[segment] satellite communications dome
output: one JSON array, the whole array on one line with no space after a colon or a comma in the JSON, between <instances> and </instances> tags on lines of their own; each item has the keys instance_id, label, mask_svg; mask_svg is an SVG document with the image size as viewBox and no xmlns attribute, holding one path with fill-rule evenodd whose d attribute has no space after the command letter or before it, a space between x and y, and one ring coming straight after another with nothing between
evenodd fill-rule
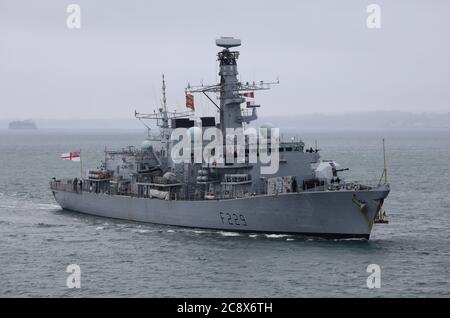
<instances>
[{"instance_id":1,"label":"satellite communications dome","mask_svg":"<svg viewBox=\"0 0 450 318\"><path fill-rule=\"evenodd\" d=\"M141 144L141 149L146 150L151 149L152 147L152 142L149 140L144 140Z\"/></svg>"}]
</instances>

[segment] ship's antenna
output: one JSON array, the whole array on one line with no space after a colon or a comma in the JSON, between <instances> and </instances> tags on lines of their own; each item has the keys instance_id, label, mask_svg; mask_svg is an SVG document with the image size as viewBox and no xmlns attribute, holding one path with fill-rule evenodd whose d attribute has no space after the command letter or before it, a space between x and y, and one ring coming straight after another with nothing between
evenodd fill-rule
<instances>
[{"instance_id":1,"label":"ship's antenna","mask_svg":"<svg viewBox=\"0 0 450 318\"><path fill-rule=\"evenodd\" d=\"M80 163L80 178L82 181L83 177L83 166L82 155L82 151L80 147L79 151Z\"/></svg>"},{"instance_id":2,"label":"ship's antenna","mask_svg":"<svg viewBox=\"0 0 450 318\"><path fill-rule=\"evenodd\" d=\"M167 111L167 107L166 102L167 102L166 97L166 88L164 74L162 74L162 87L163 103L163 107L164 111Z\"/></svg>"},{"instance_id":3,"label":"ship's antenna","mask_svg":"<svg viewBox=\"0 0 450 318\"><path fill-rule=\"evenodd\" d=\"M170 134L169 132L163 130L170 128L169 119L186 118L190 116L190 112L183 112L169 111L167 108L167 102L166 89L165 76L166 75L162 74L162 94L161 105L157 105L158 109L152 113L140 113L135 110L135 117L141 121L148 130L149 138L151 127L145 124L144 120L155 120L158 127L163 128L161 131L161 135L164 135L164 140L169 140Z\"/></svg>"},{"instance_id":4,"label":"ship's antenna","mask_svg":"<svg viewBox=\"0 0 450 318\"><path fill-rule=\"evenodd\" d=\"M162 117L163 123L163 128L168 128L168 119L167 108L166 89L165 78L163 73L162 76L162 86L163 104L163 119Z\"/></svg>"},{"instance_id":5,"label":"ship's antenna","mask_svg":"<svg viewBox=\"0 0 450 318\"><path fill-rule=\"evenodd\" d=\"M384 165L384 175L385 183L387 184L388 180L387 182L387 172L386 155L385 145L385 141L384 137L382 141L383 143L383 149Z\"/></svg>"},{"instance_id":6,"label":"ship's antenna","mask_svg":"<svg viewBox=\"0 0 450 318\"><path fill-rule=\"evenodd\" d=\"M386 185L388 180L387 177L387 168L386 157L385 144L385 140L383 137L382 141L383 145L383 151L384 167L383 172L380 178L379 183L380 185L383 178L384 176L384 181Z\"/></svg>"}]
</instances>

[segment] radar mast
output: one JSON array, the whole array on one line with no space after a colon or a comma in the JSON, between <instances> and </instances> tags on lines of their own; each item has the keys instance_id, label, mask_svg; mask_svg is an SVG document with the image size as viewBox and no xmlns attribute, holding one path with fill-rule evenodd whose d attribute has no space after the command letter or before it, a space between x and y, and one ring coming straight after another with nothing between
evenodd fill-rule
<instances>
[{"instance_id":1,"label":"radar mast","mask_svg":"<svg viewBox=\"0 0 450 318\"><path fill-rule=\"evenodd\" d=\"M216 40L216 45L223 49L217 54L220 70L219 69L220 83L212 85L191 86L189 83L185 93L202 93L217 107L220 113L220 127L225 137L227 128L242 128L244 123L248 123L257 119L256 108L260 106L247 103L245 110L241 108L241 104L246 102L245 96L251 93L254 97L254 91L265 90L269 90L272 84L279 84L279 81L268 83L261 81L257 84L248 82L244 83L240 82L237 77L238 76L237 61L240 55L239 51L233 51L229 49L241 46L241 40L230 37L222 37ZM221 105L217 105L207 93L213 93L217 94Z\"/></svg>"}]
</instances>

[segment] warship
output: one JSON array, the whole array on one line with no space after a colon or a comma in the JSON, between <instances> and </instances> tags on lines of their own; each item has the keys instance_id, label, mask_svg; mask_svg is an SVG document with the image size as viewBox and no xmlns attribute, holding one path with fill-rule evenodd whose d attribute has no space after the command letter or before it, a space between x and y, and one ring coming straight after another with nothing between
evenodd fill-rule
<instances>
[{"instance_id":1,"label":"warship","mask_svg":"<svg viewBox=\"0 0 450 318\"><path fill-rule=\"evenodd\" d=\"M232 135L231 145L237 148L229 147L229 128L239 132L252 127L250 123L258 118L257 109L261 105L255 105L253 100L255 91L267 90L279 82L242 82L238 80L237 61L240 53L235 48L241 46L241 40L229 37L222 37L215 41L219 49L217 56L220 80L218 84L192 86L188 84L185 91L187 112L168 111L166 99L166 83L163 75L161 105L152 113L140 113L135 111L135 117L143 122L152 121L159 127L157 137L149 137L138 147L131 146L116 150L105 149L105 156L97 170L89 170L87 174L72 178L51 178L50 188L56 201L63 209L97 216L173 226L236 232L301 235L328 238L352 238L369 239L374 223L384 223L383 203L390 191L385 167L381 178L372 184L345 179L339 164L332 160L321 160L319 149L307 148L302 140L292 137L285 141L273 127L259 127L256 141L246 134L241 138ZM194 94L205 96L216 112L216 116L204 117L195 117ZM185 145L193 144L197 146L180 150L182 135L173 136L175 131L185 131ZM197 160L198 145L204 148L205 159ZM215 148L205 150L206 141L215 139ZM202 139L212 129L220 133L214 137ZM276 164L261 159L272 154ZM227 160L222 160L218 153L227 154ZM239 147L237 139L245 141ZM269 169L268 165L273 165L276 169Z\"/></svg>"},{"instance_id":2,"label":"warship","mask_svg":"<svg viewBox=\"0 0 450 318\"><path fill-rule=\"evenodd\" d=\"M33 121L29 120L25 120L21 121L13 121L9 123L8 128L10 130L36 130L37 128L37 126Z\"/></svg>"}]
</instances>

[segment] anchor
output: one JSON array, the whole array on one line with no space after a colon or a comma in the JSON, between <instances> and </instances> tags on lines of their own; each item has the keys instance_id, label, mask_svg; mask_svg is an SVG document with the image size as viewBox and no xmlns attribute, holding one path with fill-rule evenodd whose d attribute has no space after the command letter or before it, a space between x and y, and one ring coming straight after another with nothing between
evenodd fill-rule
<instances>
[{"instance_id":1,"label":"anchor","mask_svg":"<svg viewBox=\"0 0 450 318\"><path fill-rule=\"evenodd\" d=\"M357 206L362 213L367 214L368 210L368 209L367 205L365 201L358 200L355 194L353 194L352 202Z\"/></svg>"},{"instance_id":2,"label":"anchor","mask_svg":"<svg viewBox=\"0 0 450 318\"><path fill-rule=\"evenodd\" d=\"M373 225L372 219L371 221L368 216L369 209L366 202L358 199L356 196L356 194L353 194L352 201L358 208L365 219L368 225L369 231L370 231Z\"/></svg>"},{"instance_id":3,"label":"anchor","mask_svg":"<svg viewBox=\"0 0 450 318\"><path fill-rule=\"evenodd\" d=\"M389 222L390 221L386 219L386 212L382 210L382 206L384 202L384 199L379 199L381 200L374 200L379 202L378 204L376 216L374 222L374 223L381 224L388 224Z\"/></svg>"}]
</instances>

